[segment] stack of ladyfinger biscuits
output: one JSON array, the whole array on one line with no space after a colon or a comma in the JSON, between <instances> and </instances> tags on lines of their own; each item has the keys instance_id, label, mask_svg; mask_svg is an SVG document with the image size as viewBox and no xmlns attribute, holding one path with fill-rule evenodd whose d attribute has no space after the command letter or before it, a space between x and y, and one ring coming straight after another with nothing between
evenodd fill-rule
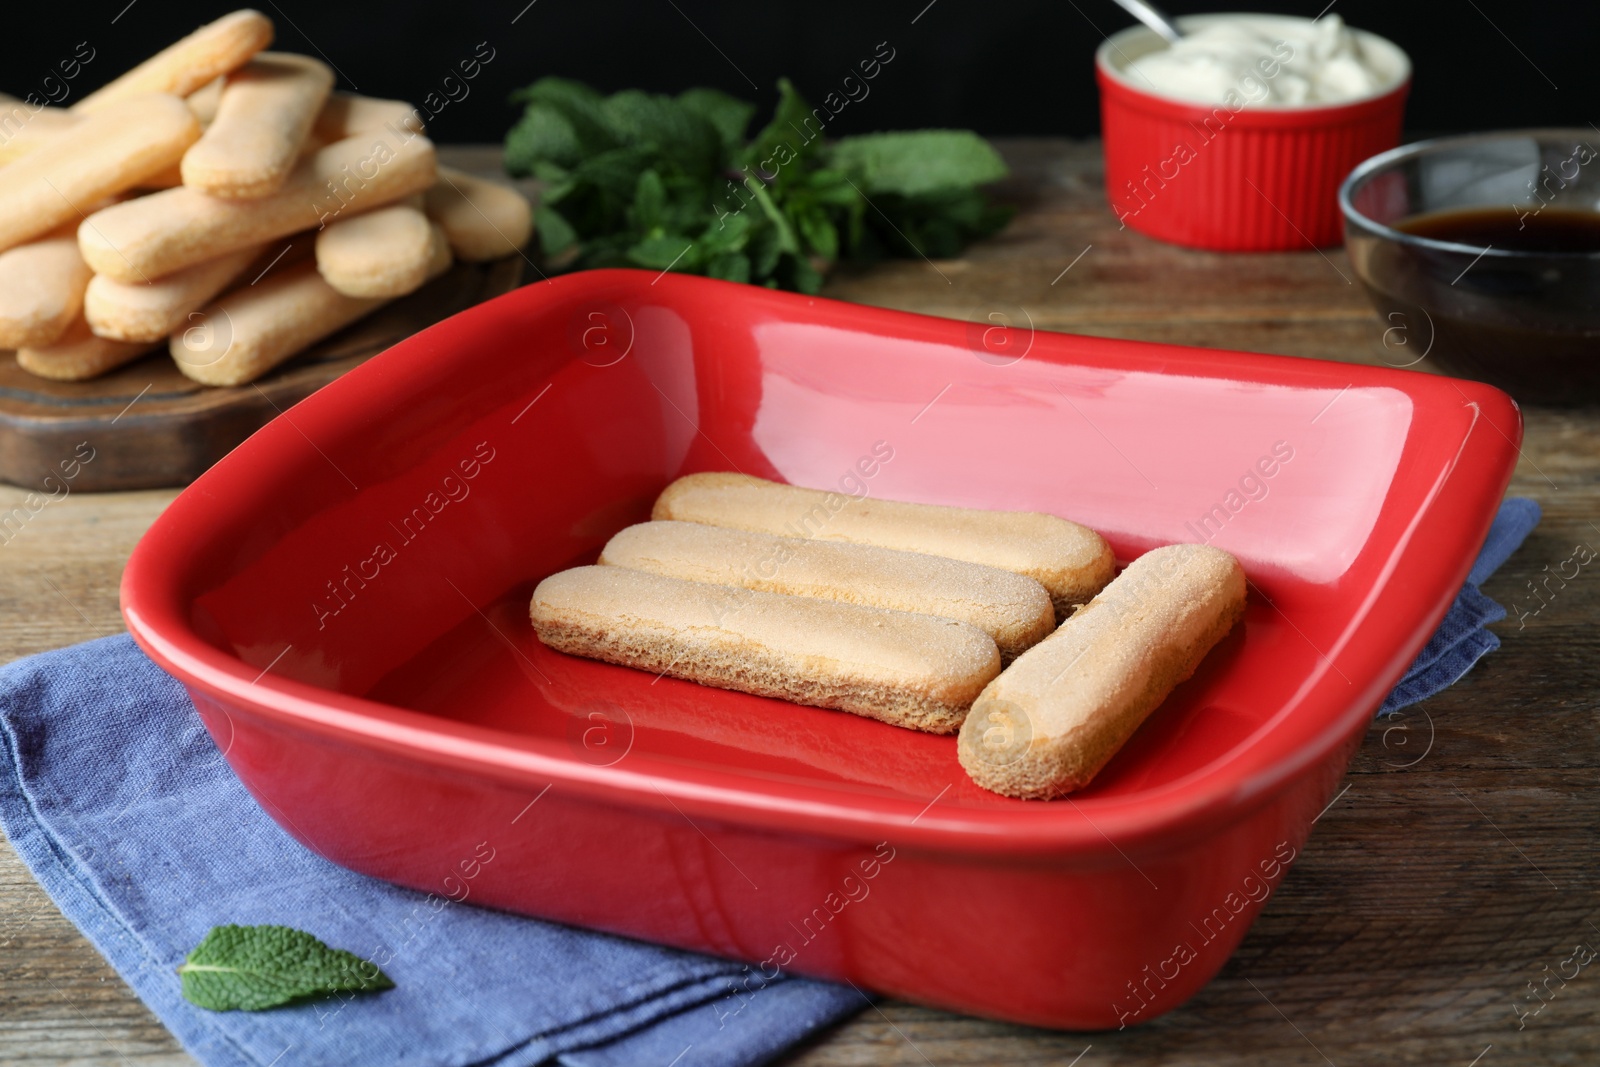
<instances>
[{"instance_id":1,"label":"stack of ladyfinger biscuits","mask_svg":"<svg viewBox=\"0 0 1600 1067\"><path fill-rule=\"evenodd\" d=\"M1244 613L1246 585L1236 559L1208 545L1173 545L1149 551L1116 576L1113 552L1095 531L1047 514L979 510L849 497L730 473L705 473L680 478L661 493L649 522L625 528L604 547L597 564L553 574L536 587L530 612L539 640L556 650L720 687L855 713L902 727L958 735L959 761L978 785L1011 796L1048 799L1083 787Z\"/></svg>"},{"instance_id":2,"label":"stack of ladyfinger biscuits","mask_svg":"<svg viewBox=\"0 0 1600 1067\"><path fill-rule=\"evenodd\" d=\"M92 378L166 344L181 373L208 386L246 384L322 338L436 277L456 260L488 260L517 252L532 233L531 205L515 190L440 167L415 109L404 103L333 92L334 74L325 63L306 56L265 51L275 35L272 22L259 12L241 9L201 28L65 110L0 100L0 348L15 348L21 368L58 381Z\"/></svg>"}]
</instances>

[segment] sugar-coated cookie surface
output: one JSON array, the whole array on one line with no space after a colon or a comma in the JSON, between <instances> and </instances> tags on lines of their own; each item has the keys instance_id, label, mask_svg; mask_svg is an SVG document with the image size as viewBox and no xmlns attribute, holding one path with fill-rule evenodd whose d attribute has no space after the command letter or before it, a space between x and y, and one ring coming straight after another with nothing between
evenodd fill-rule
<instances>
[{"instance_id":1,"label":"sugar-coated cookie surface","mask_svg":"<svg viewBox=\"0 0 1600 1067\"><path fill-rule=\"evenodd\" d=\"M1243 570L1232 556L1211 546L1186 544L1161 547L1140 556L1087 605L1060 626L1054 634L1019 657L978 697L957 741L960 763L980 786L1010 796L1045 799L1085 787L1176 685L1189 678L1207 653L1243 615L1247 596Z\"/></svg>"},{"instance_id":2,"label":"sugar-coated cookie surface","mask_svg":"<svg viewBox=\"0 0 1600 1067\"><path fill-rule=\"evenodd\" d=\"M200 125L182 99L168 95L148 95L121 101L75 124L65 133L49 139L32 152L0 168L0 248L8 248L40 236L66 222L83 218L79 211L138 185L145 179L173 165L200 135ZM156 276L133 273L129 280L145 281Z\"/></svg>"},{"instance_id":3,"label":"sugar-coated cookie surface","mask_svg":"<svg viewBox=\"0 0 1600 1067\"><path fill-rule=\"evenodd\" d=\"M432 143L419 135L387 130L354 135L303 158L276 192L250 200L224 200L184 187L168 189L96 211L77 230L81 252L94 271L128 283L145 282L214 257L311 228L319 228L426 189L435 181L436 153ZM49 151L48 147L18 162L23 166ZM0 185L11 168L0 169ZM182 113L194 121L186 106Z\"/></svg>"},{"instance_id":4,"label":"sugar-coated cookie surface","mask_svg":"<svg viewBox=\"0 0 1600 1067\"><path fill-rule=\"evenodd\" d=\"M517 253L527 242L533 231L532 204L519 191L503 184L480 178L452 168L439 167L439 182L426 193L425 204L426 213L443 228L457 257L470 262L490 260Z\"/></svg>"},{"instance_id":5,"label":"sugar-coated cookie surface","mask_svg":"<svg viewBox=\"0 0 1600 1067\"><path fill-rule=\"evenodd\" d=\"M319 340L384 305L390 298L357 298L338 292L319 275L314 261L307 260L285 269L278 269L257 284L241 285L195 314L201 328L174 332L168 346L178 368L188 378L210 385L237 385L247 383ZM445 272L451 262L447 244L440 233L433 242L435 257L429 269L429 278Z\"/></svg>"},{"instance_id":6,"label":"sugar-coated cookie surface","mask_svg":"<svg viewBox=\"0 0 1600 1067\"><path fill-rule=\"evenodd\" d=\"M13 98L0 99L0 129L9 133L0 144L0 164L8 163L20 158L57 139L58 135L76 127L79 117L63 108L45 107L35 109L33 105L22 105Z\"/></svg>"},{"instance_id":7,"label":"sugar-coated cookie surface","mask_svg":"<svg viewBox=\"0 0 1600 1067\"><path fill-rule=\"evenodd\" d=\"M1113 577L1115 561L1109 545L1092 530L1052 515L1030 512L994 511L852 497L844 494L785 485L736 473L718 472L687 475L670 484L657 500L651 518L705 523L779 535L867 544L964 560L1023 574L1039 582L1050 593L1059 618L1091 598Z\"/></svg>"},{"instance_id":8,"label":"sugar-coated cookie surface","mask_svg":"<svg viewBox=\"0 0 1600 1067\"><path fill-rule=\"evenodd\" d=\"M368 97L336 90L329 97L318 117L311 133L313 139L326 145L358 133L389 128L421 134L426 132L419 110L412 105L402 101Z\"/></svg>"},{"instance_id":9,"label":"sugar-coated cookie surface","mask_svg":"<svg viewBox=\"0 0 1600 1067\"><path fill-rule=\"evenodd\" d=\"M274 33L273 23L259 11L242 9L223 16L201 27L79 101L72 110L79 113L97 112L125 99L153 92L187 96L221 76L239 67L271 43Z\"/></svg>"},{"instance_id":10,"label":"sugar-coated cookie surface","mask_svg":"<svg viewBox=\"0 0 1600 1067\"><path fill-rule=\"evenodd\" d=\"M225 76L213 79L194 91L185 96L185 101L202 125L207 126L215 119L225 81Z\"/></svg>"},{"instance_id":11,"label":"sugar-coated cookie surface","mask_svg":"<svg viewBox=\"0 0 1600 1067\"><path fill-rule=\"evenodd\" d=\"M165 338L176 330L192 324L189 317L241 275L257 258L261 246L250 246L160 277L147 284L119 282L105 275L96 275L89 281L83 303L84 315L93 331L99 336L114 340L154 342Z\"/></svg>"},{"instance_id":12,"label":"sugar-coated cookie surface","mask_svg":"<svg viewBox=\"0 0 1600 1067\"><path fill-rule=\"evenodd\" d=\"M278 190L301 155L301 149L332 88L334 77L329 66L309 56L264 52L227 77L211 124L181 160L182 183L209 195L230 198L255 198Z\"/></svg>"},{"instance_id":13,"label":"sugar-coated cookie surface","mask_svg":"<svg viewBox=\"0 0 1600 1067\"><path fill-rule=\"evenodd\" d=\"M995 642L977 628L952 620L825 600L686 581L616 566L591 566L564 571L544 579L535 590L529 611L540 641L560 651L725 688L854 713L896 725L937 733L956 731L973 699L1001 669Z\"/></svg>"},{"instance_id":14,"label":"sugar-coated cookie surface","mask_svg":"<svg viewBox=\"0 0 1600 1067\"><path fill-rule=\"evenodd\" d=\"M79 315L91 276L88 266L83 262L74 237L63 234L15 247L0 254L0 348L18 349L52 344L60 338Z\"/></svg>"},{"instance_id":15,"label":"sugar-coated cookie surface","mask_svg":"<svg viewBox=\"0 0 1600 1067\"><path fill-rule=\"evenodd\" d=\"M151 343L129 343L95 336L84 319L79 317L68 328L64 335L53 343L45 346L19 348L16 354L18 366L37 376L60 381L78 381L91 379L142 356L156 346Z\"/></svg>"},{"instance_id":16,"label":"sugar-coated cookie surface","mask_svg":"<svg viewBox=\"0 0 1600 1067\"><path fill-rule=\"evenodd\" d=\"M1048 635L1056 626L1050 597L1036 581L1012 572L953 559L853 543L806 540L694 523L658 520L626 528L613 537L601 552L599 562L688 580L827 599L955 619L988 632L1007 661Z\"/></svg>"},{"instance_id":17,"label":"sugar-coated cookie surface","mask_svg":"<svg viewBox=\"0 0 1600 1067\"><path fill-rule=\"evenodd\" d=\"M316 235L315 251L318 270L329 285L345 295L359 297L395 297L412 292L427 280L435 255L435 231L421 211L402 202L332 223Z\"/></svg>"}]
</instances>

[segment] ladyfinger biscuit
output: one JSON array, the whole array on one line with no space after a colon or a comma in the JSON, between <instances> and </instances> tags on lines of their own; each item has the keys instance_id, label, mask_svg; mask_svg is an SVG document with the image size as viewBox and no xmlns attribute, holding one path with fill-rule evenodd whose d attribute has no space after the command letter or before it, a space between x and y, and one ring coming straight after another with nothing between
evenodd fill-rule
<instances>
[{"instance_id":1,"label":"ladyfinger biscuit","mask_svg":"<svg viewBox=\"0 0 1600 1067\"><path fill-rule=\"evenodd\" d=\"M544 579L535 590L529 611L540 641L559 651L695 681L706 685L851 712L892 724L937 733L957 730L972 700L1001 669L994 641L980 630L961 622L852 604L687 581L618 567L592 566L567 570Z\"/></svg>"},{"instance_id":2,"label":"ladyfinger biscuit","mask_svg":"<svg viewBox=\"0 0 1600 1067\"><path fill-rule=\"evenodd\" d=\"M345 295L357 297L395 297L414 291L426 280L437 253L433 246L438 231L422 213L405 204L397 204L333 223L316 235L316 267L328 284Z\"/></svg>"},{"instance_id":3,"label":"ladyfinger biscuit","mask_svg":"<svg viewBox=\"0 0 1600 1067\"><path fill-rule=\"evenodd\" d=\"M831 600L954 619L974 626L991 636L1006 662L1047 636L1056 625L1050 597L1036 581L1014 573L964 561L861 544L812 541L684 522L659 521L633 525L616 534L602 550L598 562L687 580Z\"/></svg>"},{"instance_id":4,"label":"ladyfinger biscuit","mask_svg":"<svg viewBox=\"0 0 1600 1067\"><path fill-rule=\"evenodd\" d=\"M5 164L31 153L77 125L80 120L76 115L65 109L8 101L0 104L0 164Z\"/></svg>"},{"instance_id":5,"label":"ladyfinger biscuit","mask_svg":"<svg viewBox=\"0 0 1600 1067\"><path fill-rule=\"evenodd\" d=\"M138 193L142 193L180 187L183 183L180 163L176 163L139 182Z\"/></svg>"},{"instance_id":6,"label":"ladyfinger biscuit","mask_svg":"<svg viewBox=\"0 0 1600 1067\"><path fill-rule=\"evenodd\" d=\"M219 77L207 83L199 89L185 97L185 101L200 123L203 132L215 118L226 77ZM144 190L156 190L176 187L183 184L181 161L140 183L140 188ZM313 149L324 146L320 143L310 147ZM303 147L301 155L307 154L307 149ZM310 145L309 137L306 143Z\"/></svg>"},{"instance_id":7,"label":"ladyfinger biscuit","mask_svg":"<svg viewBox=\"0 0 1600 1067\"><path fill-rule=\"evenodd\" d=\"M243 9L224 16L196 30L81 100L72 110L85 114L97 112L123 99L150 93L168 93L186 97L216 78L238 68L271 43L274 31L272 22L258 11Z\"/></svg>"},{"instance_id":8,"label":"ladyfinger biscuit","mask_svg":"<svg viewBox=\"0 0 1600 1067\"><path fill-rule=\"evenodd\" d=\"M310 136L325 143L332 143L359 133L385 129L416 134L426 133L419 110L403 101L374 98L336 90L329 97L314 125Z\"/></svg>"},{"instance_id":9,"label":"ladyfinger biscuit","mask_svg":"<svg viewBox=\"0 0 1600 1067\"><path fill-rule=\"evenodd\" d=\"M519 191L500 183L478 178L453 168L439 167L439 181L426 194L425 209L429 217L442 226L458 259L471 262L491 260L516 253L526 244L533 231L532 204Z\"/></svg>"},{"instance_id":10,"label":"ladyfinger biscuit","mask_svg":"<svg viewBox=\"0 0 1600 1067\"><path fill-rule=\"evenodd\" d=\"M203 127L209 126L216 116L222 92L227 80L226 75L210 81L185 97L186 102Z\"/></svg>"},{"instance_id":11,"label":"ladyfinger biscuit","mask_svg":"<svg viewBox=\"0 0 1600 1067\"><path fill-rule=\"evenodd\" d=\"M122 102L75 124L71 129L0 170L0 249L12 247L41 235L71 219L77 219L107 197L139 185L141 181L176 162L199 135L199 124L182 100L174 96L150 95ZM144 280L135 271L131 280Z\"/></svg>"},{"instance_id":12,"label":"ladyfinger biscuit","mask_svg":"<svg viewBox=\"0 0 1600 1067\"><path fill-rule=\"evenodd\" d=\"M217 257L161 277L148 284L126 284L104 275L95 275L88 283L83 302L84 316L95 334L105 338L132 342L161 340L188 323L189 317L229 285L255 261L259 248L248 248Z\"/></svg>"},{"instance_id":13,"label":"ladyfinger biscuit","mask_svg":"<svg viewBox=\"0 0 1600 1067\"><path fill-rule=\"evenodd\" d=\"M125 282L144 282L214 257L358 214L429 187L435 178L435 149L426 138L376 131L358 135L321 149L298 164L278 192L251 200L222 200L185 187L165 190L105 209L90 216L79 229L80 248L95 271Z\"/></svg>"},{"instance_id":14,"label":"ladyfinger biscuit","mask_svg":"<svg viewBox=\"0 0 1600 1067\"><path fill-rule=\"evenodd\" d=\"M1061 625L1054 634L1021 656L980 695L960 733L958 760L978 785L1001 794L1026 798L1047 798L1085 787L1175 686L1190 677L1207 653L1243 615L1246 599L1245 575L1235 558L1212 546L1185 544L1157 548L1138 558L1086 606Z\"/></svg>"},{"instance_id":15,"label":"ladyfinger biscuit","mask_svg":"<svg viewBox=\"0 0 1600 1067\"><path fill-rule=\"evenodd\" d=\"M775 534L872 545L969 561L1019 573L1038 581L1050 593L1059 619L1098 592L1114 574L1114 556L1106 542L1091 530L1055 516L1029 512L992 511L871 499L781 484L736 473L700 473L677 479L658 497L652 515L653 519L673 519Z\"/></svg>"},{"instance_id":16,"label":"ladyfinger biscuit","mask_svg":"<svg viewBox=\"0 0 1600 1067\"><path fill-rule=\"evenodd\" d=\"M215 79L184 99L205 130L215 118L223 86L227 79L223 77ZM140 188L144 190L156 190L173 188L184 184L181 161L140 183ZM303 139L300 149L295 159L296 164L316 150L326 146L328 141L319 140L308 134Z\"/></svg>"},{"instance_id":17,"label":"ladyfinger biscuit","mask_svg":"<svg viewBox=\"0 0 1600 1067\"><path fill-rule=\"evenodd\" d=\"M0 254L0 348L35 348L56 343L79 316L91 274L78 251L75 236L64 234L12 248Z\"/></svg>"},{"instance_id":18,"label":"ladyfinger biscuit","mask_svg":"<svg viewBox=\"0 0 1600 1067\"><path fill-rule=\"evenodd\" d=\"M128 343L97 337L90 330L86 321L81 318L75 320L62 337L48 346L19 348L16 353L18 365L24 370L37 376L55 380L76 381L91 379L143 356L158 345L150 343Z\"/></svg>"},{"instance_id":19,"label":"ladyfinger biscuit","mask_svg":"<svg viewBox=\"0 0 1600 1067\"><path fill-rule=\"evenodd\" d=\"M333 86L333 71L325 64L310 57L281 53L262 53L228 76L214 118L199 140L185 153L181 165L183 184L212 196L234 199L262 197L280 188L299 157L302 145Z\"/></svg>"},{"instance_id":20,"label":"ladyfinger biscuit","mask_svg":"<svg viewBox=\"0 0 1600 1067\"><path fill-rule=\"evenodd\" d=\"M181 373L206 385L228 386L249 383L319 340L389 302L385 299L353 298L340 293L325 282L310 259L288 269L276 271L260 282L233 290L194 315L193 326L172 335L169 348ZM448 250L441 233L435 243L436 256L429 277L445 272L451 263Z\"/></svg>"}]
</instances>

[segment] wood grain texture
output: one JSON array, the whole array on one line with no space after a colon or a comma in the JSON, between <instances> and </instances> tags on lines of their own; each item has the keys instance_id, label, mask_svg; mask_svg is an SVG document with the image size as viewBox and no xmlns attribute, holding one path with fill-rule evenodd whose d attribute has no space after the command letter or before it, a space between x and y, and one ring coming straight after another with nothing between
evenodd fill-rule
<instances>
[{"instance_id":1,"label":"wood grain texture","mask_svg":"<svg viewBox=\"0 0 1600 1067\"><path fill-rule=\"evenodd\" d=\"M1439 1065L1592 1064L1600 1060L1600 967L1585 969L1520 1030L1512 1004L1581 940L1600 949L1600 625L1600 571L1591 566L1540 605L1527 586L1583 543L1600 548L1600 410L1529 410L1525 446L1511 491L1540 501L1545 522L1484 590L1512 611L1495 629L1505 645L1446 693L1370 729L1339 796L1229 965L1195 1000L1155 1022L1120 1033L1062 1034L962 1017L894 1001L870 1008L785 1059L788 1066L1072 1064L1255 1067L1397 1064ZM1185 252L1119 230L1100 198L1096 147L1053 141L1004 144L1017 172L1009 187L1024 209L1007 232L956 261L895 263L830 280L827 296L977 320L1020 310L1040 328L1376 363L1408 361L1354 285L1343 253L1230 256ZM158 1066L192 1063L32 881L8 847L0 847L0 1063ZM174 491L71 496L44 509L0 550L0 657L4 660L121 629L115 588L128 552ZM23 493L0 486L0 511L13 506Z\"/></svg>"},{"instance_id":2,"label":"wood grain texture","mask_svg":"<svg viewBox=\"0 0 1600 1067\"><path fill-rule=\"evenodd\" d=\"M95 461L82 466L72 485L78 491L136 489L187 484L277 414L400 340L459 311L521 285L523 261L516 256L485 263L456 263L447 273L324 340L249 385L208 387L183 375L163 345L150 354L98 378L80 382L47 381L21 369L12 358L0 359L0 481L49 490L59 483L58 464L85 441L94 449Z\"/></svg>"}]
</instances>

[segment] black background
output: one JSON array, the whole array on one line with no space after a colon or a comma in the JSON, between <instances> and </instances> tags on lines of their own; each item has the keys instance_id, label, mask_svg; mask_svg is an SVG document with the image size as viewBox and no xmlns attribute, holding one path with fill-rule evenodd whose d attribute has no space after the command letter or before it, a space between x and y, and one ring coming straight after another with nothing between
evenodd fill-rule
<instances>
[{"instance_id":1,"label":"black background","mask_svg":"<svg viewBox=\"0 0 1600 1067\"><path fill-rule=\"evenodd\" d=\"M428 125L436 141L498 141L518 113L505 100L511 90L549 73L579 78L607 91L632 87L664 92L708 84L762 103L763 119L785 74L815 103L886 40L896 56L872 83L869 97L844 109L830 133L931 126L971 127L987 135L1092 135L1099 125L1091 56L1102 36L1132 23L1110 0L832 0L793 4L701 0L445 2L441 0L387 0L382 4L256 0L278 26L277 48L320 55L338 69L340 88L419 103L485 41L496 56L469 86L470 96L447 104ZM1407 50L1416 65L1407 128L1427 133L1511 127L1600 124L1600 6L1568 0L1337 0L1332 9L1355 26L1381 34ZM26 96L85 40L97 53L71 86L75 95L99 85L200 24L232 9L226 2L117 1L110 3L10 3L0 52L0 90ZM1277 13L1316 16L1321 0L1270 4ZM1215 4L1172 1L1173 13L1218 10Z\"/></svg>"}]
</instances>

